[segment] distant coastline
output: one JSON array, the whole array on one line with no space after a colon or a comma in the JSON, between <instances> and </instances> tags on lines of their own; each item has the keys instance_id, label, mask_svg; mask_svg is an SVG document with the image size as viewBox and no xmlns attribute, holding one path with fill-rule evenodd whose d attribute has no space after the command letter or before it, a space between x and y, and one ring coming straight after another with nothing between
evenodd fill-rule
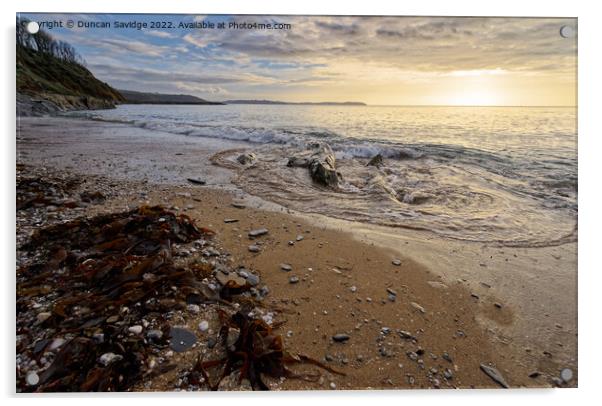
<instances>
[{"instance_id":1,"label":"distant coastline","mask_svg":"<svg viewBox=\"0 0 602 406\"><path fill-rule=\"evenodd\" d=\"M227 100L222 103L227 104L250 104L273 105L321 105L344 106L365 106L368 104L361 102L355 102L351 101L343 102L289 102L266 100Z\"/></svg>"},{"instance_id":2,"label":"distant coastline","mask_svg":"<svg viewBox=\"0 0 602 406\"><path fill-rule=\"evenodd\" d=\"M222 105L222 102L218 102L208 101L195 96L182 94L168 94L144 92L125 90L120 89L119 91L125 99L124 104L162 104L185 105Z\"/></svg>"}]
</instances>

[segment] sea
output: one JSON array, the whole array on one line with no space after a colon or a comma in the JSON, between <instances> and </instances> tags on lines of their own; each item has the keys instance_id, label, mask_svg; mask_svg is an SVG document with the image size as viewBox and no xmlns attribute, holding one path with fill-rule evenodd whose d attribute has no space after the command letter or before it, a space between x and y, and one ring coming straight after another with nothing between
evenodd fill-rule
<instances>
[{"instance_id":1,"label":"sea","mask_svg":"<svg viewBox=\"0 0 602 406\"><path fill-rule=\"evenodd\" d=\"M120 105L116 109L68 113L95 120L121 123L173 135L173 142L180 142L183 137L213 138L241 142L258 157L254 164L244 166L235 162L240 150L223 152L213 161L236 171L234 183L248 193L301 212L404 229L422 230L445 238L516 247L538 247L564 244L577 240L577 184L578 176L576 107L497 107L250 105ZM342 178L338 188L325 188L312 181L306 169L287 167L288 158L300 153L316 142L328 144L336 156L337 168ZM384 164L379 167L367 166L368 161L377 154L382 154Z\"/></svg>"}]
</instances>

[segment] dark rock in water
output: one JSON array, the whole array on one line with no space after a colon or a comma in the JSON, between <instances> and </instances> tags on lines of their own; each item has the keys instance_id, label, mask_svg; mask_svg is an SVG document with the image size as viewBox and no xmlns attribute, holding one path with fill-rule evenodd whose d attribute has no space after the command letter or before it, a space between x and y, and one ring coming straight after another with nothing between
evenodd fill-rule
<instances>
[{"instance_id":1,"label":"dark rock in water","mask_svg":"<svg viewBox=\"0 0 602 406\"><path fill-rule=\"evenodd\" d=\"M193 184L200 185L205 185L206 183L206 181L198 179L191 178L187 178L188 181Z\"/></svg>"},{"instance_id":2,"label":"dark rock in water","mask_svg":"<svg viewBox=\"0 0 602 406\"><path fill-rule=\"evenodd\" d=\"M504 388L509 388L509 386L502 375L501 374L497 369L491 366L484 363L480 363L480 369L493 380L497 383Z\"/></svg>"},{"instance_id":3,"label":"dark rock in water","mask_svg":"<svg viewBox=\"0 0 602 406\"><path fill-rule=\"evenodd\" d=\"M257 159L255 154L253 153L244 153L246 154L241 154L241 155L237 157L237 160L240 164L245 165L252 163Z\"/></svg>"},{"instance_id":4,"label":"dark rock in water","mask_svg":"<svg viewBox=\"0 0 602 406\"><path fill-rule=\"evenodd\" d=\"M253 230L248 233L249 237L255 238L266 234L268 233L268 230L264 228L259 229Z\"/></svg>"},{"instance_id":5,"label":"dark rock in water","mask_svg":"<svg viewBox=\"0 0 602 406\"><path fill-rule=\"evenodd\" d=\"M174 351L179 352L183 352L189 350L197 342L197 338L195 334L191 331L187 329L178 327L172 327L170 330L170 346Z\"/></svg>"},{"instance_id":6,"label":"dark rock in water","mask_svg":"<svg viewBox=\"0 0 602 406\"><path fill-rule=\"evenodd\" d=\"M376 155L368 162L367 166L375 166L378 168L384 164L383 156L380 153Z\"/></svg>"},{"instance_id":7,"label":"dark rock in water","mask_svg":"<svg viewBox=\"0 0 602 406\"><path fill-rule=\"evenodd\" d=\"M314 181L323 185L331 187L337 187L339 179L338 174L336 171L336 163L334 155L328 154L321 159L316 158L312 160L309 166L310 175Z\"/></svg>"},{"instance_id":8,"label":"dark rock in water","mask_svg":"<svg viewBox=\"0 0 602 406\"><path fill-rule=\"evenodd\" d=\"M350 336L346 334L342 333L340 333L332 336L333 341L338 342L345 342L349 340L350 338Z\"/></svg>"},{"instance_id":9,"label":"dark rock in water","mask_svg":"<svg viewBox=\"0 0 602 406\"><path fill-rule=\"evenodd\" d=\"M295 167L308 168L310 163L310 159L309 158L301 157L290 157L287 163L288 168L289 167Z\"/></svg>"},{"instance_id":10,"label":"dark rock in water","mask_svg":"<svg viewBox=\"0 0 602 406\"><path fill-rule=\"evenodd\" d=\"M299 167L308 168L311 178L317 183L330 187L337 187L340 175L336 170L336 160L331 148L326 144L314 143L309 146L310 151L300 156L290 157L286 166L293 167Z\"/></svg>"}]
</instances>

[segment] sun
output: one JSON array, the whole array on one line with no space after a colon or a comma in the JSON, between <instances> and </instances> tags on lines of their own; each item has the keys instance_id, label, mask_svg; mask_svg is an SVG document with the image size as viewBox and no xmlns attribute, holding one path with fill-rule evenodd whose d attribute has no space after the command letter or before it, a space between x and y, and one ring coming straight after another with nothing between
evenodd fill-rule
<instances>
[{"instance_id":1,"label":"sun","mask_svg":"<svg viewBox=\"0 0 602 406\"><path fill-rule=\"evenodd\" d=\"M464 106L490 106L499 104L499 98L495 92L489 91L486 89L469 89L465 90L460 90L449 97L449 105Z\"/></svg>"}]
</instances>

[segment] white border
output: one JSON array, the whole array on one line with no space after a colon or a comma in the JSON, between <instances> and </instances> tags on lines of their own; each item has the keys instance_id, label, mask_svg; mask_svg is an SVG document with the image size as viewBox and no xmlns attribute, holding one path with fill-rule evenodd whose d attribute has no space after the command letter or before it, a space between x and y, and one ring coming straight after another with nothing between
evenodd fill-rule
<instances>
[{"instance_id":1,"label":"white border","mask_svg":"<svg viewBox=\"0 0 602 406\"><path fill-rule=\"evenodd\" d=\"M596 12L593 1L556 1L528 2L524 0L502 0L495 2L469 0L397 2L384 0L350 1L305 0L296 2L278 0L264 1L225 0L213 1L142 1L104 0L100 2L75 2L67 0L23 0L10 3L3 1L1 14L3 38L2 69L3 94L0 111L4 130L0 135L2 142L2 209L0 221L4 284L4 303L2 314L2 364L0 368L2 392L10 403L27 404L37 402L67 404L105 404L109 402L131 401L136 397L145 404L158 405L174 400L197 405L201 402L238 402L256 404L267 401L286 402L287 406L324 400L330 402L344 401L346 405L361 405L374 400L380 404L385 402L458 403L465 405L507 405L511 402L544 402L549 405L585 402L596 395L595 386L600 376L600 349L594 346L601 338L599 303L594 289L600 289L602 268L595 254L600 241L598 233L602 226L599 213L602 200L600 190L602 143L602 129L597 118L602 114L600 78L601 73L599 34L601 15ZM339 393L319 392L256 394L198 395L135 394L86 396L82 399L76 396L26 397L14 395L14 275L14 231L15 93L14 34L15 12L88 12L175 13L290 14L404 15L521 16L579 17L579 270L579 365L579 389L572 390L454 391L419 391L355 392Z\"/></svg>"}]
</instances>

